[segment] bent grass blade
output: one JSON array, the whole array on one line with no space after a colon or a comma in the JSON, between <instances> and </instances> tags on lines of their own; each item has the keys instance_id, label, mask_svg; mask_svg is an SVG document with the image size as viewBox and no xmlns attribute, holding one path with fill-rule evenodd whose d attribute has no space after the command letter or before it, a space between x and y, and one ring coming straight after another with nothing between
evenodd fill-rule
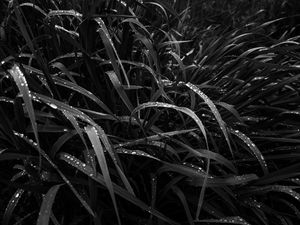
<instances>
[{"instance_id":1,"label":"bent grass blade","mask_svg":"<svg viewBox=\"0 0 300 225\"><path fill-rule=\"evenodd\" d=\"M56 195L61 185L61 184L57 185L56 185L50 188L49 190L43 198L43 201L40 209L39 216L37 221L37 225L48 225L49 223L50 216L52 211L51 209L53 205Z\"/></svg>"},{"instance_id":2,"label":"bent grass blade","mask_svg":"<svg viewBox=\"0 0 300 225\"><path fill-rule=\"evenodd\" d=\"M113 66L115 72L119 77L119 79L121 79L121 75L120 74L118 65L119 64L124 75L125 80L128 86L130 86L130 83L125 70L122 63L120 59L117 51L111 38L107 28L103 20L99 17L94 20L98 23L99 27L98 32L99 32L104 45L107 53L110 59ZM117 61L116 59L117 57ZM117 62L118 59L118 63Z\"/></svg>"},{"instance_id":3,"label":"bent grass blade","mask_svg":"<svg viewBox=\"0 0 300 225\"><path fill-rule=\"evenodd\" d=\"M184 107L179 107L171 104L158 102L147 102L149 103L144 103L135 108L133 112L132 111L132 115L140 110L150 107L159 107L175 109L177 111L182 112L186 114L192 118L196 123L200 129L205 139L206 146L209 151L209 149L208 142L206 133L205 128L202 122L199 118L193 111L188 108ZM199 216L198 213L199 215L201 209L202 203L203 200L206 187L206 184L208 180L209 165L210 160L208 158L208 163L207 172L205 176L203 185L202 186L200 195L198 203L197 212L197 216Z\"/></svg>"},{"instance_id":4,"label":"bent grass blade","mask_svg":"<svg viewBox=\"0 0 300 225\"><path fill-rule=\"evenodd\" d=\"M113 115L113 114L109 108L98 98L92 93L89 91L72 82L70 82L64 79L56 77L53 78L53 79L55 83L59 85L70 89L76 91L81 94L87 97L93 101L97 104L106 112L111 115Z\"/></svg>"},{"instance_id":5,"label":"bent grass blade","mask_svg":"<svg viewBox=\"0 0 300 225\"><path fill-rule=\"evenodd\" d=\"M18 137L22 139L34 149L42 156L43 156L50 165L56 170L63 180L69 187L74 194L84 207L93 217L94 215L94 213L86 201L82 198L78 192L72 184L66 177L53 161L51 160L44 150L39 147L35 142L27 137L23 134L16 132L13 133Z\"/></svg>"},{"instance_id":6,"label":"bent grass blade","mask_svg":"<svg viewBox=\"0 0 300 225\"><path fill-rule=\"evenodd\" d=\"M8 225L11 218L13 212L24 192L24 190L22 189L18 189L14 194L10 200L6 208L4 213L3 218L2 224L4 225Z\"/></svg>"},{"instance_id":7,"label":"bent grass blade","mask_svg":"<svg viewBox=\"0 0 300 225\"><path fill-rule=\"evenodd\" d=\"M228 135L225 122L223 120L217 108L211 99L205 94L196 86L193 84L189 83L185 83L181 82L181 84L185 85L201 97L203 100L208 106L215 117L225 138L229 148L232 155L232 156L234 155Z\"/></svg>"},{"instance_id":8,"label":"bent grass blade","mask_svg":"<svg viewBox=\"0 0 300 225\"><path fill-rule=\"evenodd\" d=\"M111 198L113 202L114 208L117 216L118 224L121 224L121 222L114 192L113 190L112 181L110 177L108 168L103 148L98 135L97 131L94 127L90 126L88 126L84 128L89 138L96 155L104 178L105 184L110 194Z\"/></svg>"},{"instance_id":9,"label":"bent grass blade","mask_svg":"<svg viewBox=\"0 0 300 225\"><path fill-rule=\"evenodd\" d=\"M142 201L133 195L125 189L114 183L112 183L114 192L121 197L125 199L143 210L144 210L155 216L160 219L170 224L179 225L179 224L165 216L165 215L161 213L155 209L150 207L147 205ZM94 174L92 168L75 157L67 153L60 153L60 159L64 161L80 171L93 179L100 184L104 186L106 186L105 180L104 179L102 175L98 173Z\"/></svg>"},{"instance_id":10,"label":"bent grass blade","mask_svg":"<svg viewBox=\"0 0 300 225\"><path fill-rule=\"evenodd\" d=\"M242 140L247 146L250 150L249 152L255 156L260 164L262 169L264 173L264 175L267 175L269 173L267 164L262 154L255 144L251 141L251 139L244 134L238 130L235 130L230 128L229 131L236 136Z\"/></svg>"},{"instance_id":11,"label":"bent grass blade","mask_svg":"<svg viewBox=\"0 0 300 225\"><path fill-rule=\"evenodd\" d=\"M37 143L39 146L39 140L38 136L36 120L34 112L33 104L31 98L31 91L30 91L24 74L19 66L20 65L14 64L12 68L8 70L8 71L13 78L21 94L24 101L25 105L31 124L35 137Z\"/></svg>"},{"instance_id":12,"label":"bent grass blade","mask_svg":"<svg viewBox=\"0 0 300 225\"><path fill-rule=\"evenodd\" d=\"M141 104L135 108L132 112L132 115L137 112L143 109L148 108L154 108L156 107L173 109L177 111L181 112L191 117L196 123L200 129L205 139L206 145L208 150L208 142L206 133L205 128L202 122L199 118L193 111L188 108L184 107L181 107L167 103L157 102L149 102Z\"/></svg>"},{"instance_id":13,"label":"bent grass blade","mask_svg":"<svg viewBox=\"0 0 300 225\"><path fill-rule=\"evenodd\" d=\"M133 106L128 97L122 85L115 72L113 71L109 71L105 73L108 75L108 76L114 87L122 100L126 106L130 113L131 112L133 111Z\"/></svg>"},{"instance_id":14,"label":"bent grass blade","mask_svg":"<svg viewBox=\"0 0 300 225\"><path fill-rule=\"evenodd\" d=\"M199 222L203 223L207 223L211 224L209 223L224 224L230 224L247 225L252 225L249 223L244 219L238 216L235 217L227 217L219 219L214 219L202 220L196 221Z\"/></svg>"}]
</instances>

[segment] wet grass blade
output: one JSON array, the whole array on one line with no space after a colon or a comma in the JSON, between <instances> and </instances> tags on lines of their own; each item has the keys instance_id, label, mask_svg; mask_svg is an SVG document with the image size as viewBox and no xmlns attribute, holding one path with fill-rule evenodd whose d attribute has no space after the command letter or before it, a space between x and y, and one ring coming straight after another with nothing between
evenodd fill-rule
<instances>
[{"instance_id":1,"label":"wet grass blade","mask_svg":"<svg viewBox=\"0 0 300 225\"><path fill-rule=\"evenodd\" d=\"M247 222L247 221L242 218L238 216L234 217L227 217L219 219L212 219L202 220L196 221L201 223L207 223L212 224L210 223L221 224L230 224L247 225L251 225L251 224Z\"/></svg>"},{"instance_id":2,"label":"wet grass blade","mask_svg":"<svg viewBox=\"0 0 300 225\"><path fill-rule=\"evenodd\" d=\"M113 188L112 181L110 177L108 168L103 148L98 135L97 131L94 127L90 126L84 128L91 142L99 163L104 178L105 184L109 192L112 199L115 211L117 216L118 224L121 224L121 222L117 205Z\"/></svg>"},{"instance_id":3,"label":"wet grass blade","mask_svg":"<svg viewBox=\"0 0 300 225\"><path fill-rule=\"evenodd\" d=\"M118 53L114 46L114 44L109 33L107 28L103 20L99 17L94 20L98 23L99 27L98 32L99 32L105 47L107 53L110 59L113 66L115 72L118 76L119 80L122 80L118 64L120 65L122 72L124 75L125 80L128 86L130 86L129 80L126 73L121 61L118 55Z\"/></svg>"},{"instance_id":4,"label":"wet grass blade","mask_svg":"<svg viewBox=\"0 0 300 225\"><path fill-rule=\"evenodd\" d=\"M68 180L64 174L57 166L49 157L45 152L45 151L38 146L35 142L27 137L23 134L16 132L13 133L18 137L22 139L34 149L49 162L50 165L56 170L63 180L69 187L74 194L84 207L93 217L94 215L94 213L87 202L83 199L75 188L70 181Z\"/></svg>"},{"instance_id":5,"label":"wet grass blade","mask_svg":"<svg viewBox=\"0 0 300 225\"><path fill-rule=\"evenodd\" d=\"M50 188L49 190L43 198L43 201L40 209L39 216L37 221L37 225L48 225L49 223L50 216L52 211L51 209L55 199L57 193L61 185L61 184L57 185L56 185Z\"/></svg>"},{"instance_id":6,"label":"wet grass blade","mask_svg":"<svg viewBox=\"0 0 300 225\"><path fill-rule=\"evenodd\" d=\"M207 137L206 133L205 128L202 122L199 118L193 111L188 108L184 107L178 107L178 106L166 103L158 102L148 102L146 103L141 104L135 108L132 112L132 115L137 112L143 109L148 108L158 108L156 107L164 108L173 109L177 111L181 112L191 117L196 123L200 129L205 139L206 145L208 149L208 144Z\"/></svg>"},{"instance_id":7,"label":"wet grass blade","mask_svg":"<svg viewBox=\"0 0 300 225\"><path fill-rule=\"evenodd\" d=\"M113 188L115 193L133 204L146 211L160 219L170 224L176 225L180 225L167 217L155 209L152 208L147 205L142 201L121 187L113 183ZM96 174L93 173L93 169L89 166L82 162L78 159L77 158L66 153L60 153L60 158L72 166L85 174L93 179L97 182L104 186L106 186L104 179L102 175L98 173Z\"/></svg>"},{"instance_id":8,"label":"wet grass blade","mask_svg":"<svg viewBox=\"0 0 300 225\"><path fill-rule=\"evenodd\" d=\"M4 213L3 218L2 224L4 225L8 225L11 218L13 212L15 208L18 204L20 199L22 196L24 192L24 190L22 189L18 189L13 195L8 204L6 208Z\"/></svg>"},{"instance_id":9,"label":"wet grass blade","mask_svg":"<svg viewBox=\"0 0 300 225\"><path fill-rule=\"evenodd\" d=\"M217 108L211 99L198 88L198 87L191 83L181 83L186 86L199 95L208 106L215 117L225 138L229 148L232 155L232 156L234 155L233 152L230 141L227 131L226 125L221 116Z\"/></svg>"},{"instance_id":10,"label":"wet grass blade","mask_svg":"<svg viewBox=\"0 0 300 225\"><path fill-rule=\"evenodd\" d=\"M53 79L55 83L59 85L75 91L76 91L81 94L87 97L96 103L106 112L111 115L113 115L113 114L109 108L98 98L92 93L89 91L72 82L70 82L66 80L61 78L56 77Z\"/></svg>"},{"instance_id":11,"label":"wet grass blade","mask_svg":"<svg viewBox=\"0 0 300 225\"><path fill-rule=\"evenodd\" d=\"M66 111L68 112L75 117L80 119L92 125L95 124L96 124L92 119L82 112L74 107L71 106L67 104L57 100L44 95L32 92L31 93L32 98L34 101L38 101L46 103L49 106L54 109L55 109L59 110L63 112Z\"/></svg>"},{"instance_id":12,"label":"wet grass blade","mask_svg":"<svg viewBox=\"0 0 300 225\"><path fill-rule=\"evenodd\" d=\"M249 147L250 153L254 155L257 159L261 166L265 176L266 175L269 173L267 164L264 158L264 157L260 151L257 147L251 140L251 139L244 134L238 130L235 130L230 128L230 132L239 138Z\"/></svg>"},{"instance_id":13,"label":"wet grass blade","mask_svg":"<svg viewBox=\"0 0 300 225\"><path fill-rule=\"evenodd\" d=\"M30 91L24 74L21 70L20 66L16 64L14 64L12 68L8 70L8 71L13 78L21 94L24 101L26 110L27 110L28 114L31 124L35 137L36 141L38 144L39 146L39 140L38 136L36 120L34 111L33 104L31 98L31 91Z\"/></svg>"},{"instance_id":14,"label":"wet grass blade","mask_svg":"<svg viewBox=\"0 0 300 225\"><path fill-rule=\"evenodd\" d=\"M105 73L108 75L108 76L113 85L123 102L126 106L130 113L132 112L134 108L125 91L122 85L115 72L113 71L109 71Z\"/></svg>"},{"instance_id":15,"label":"wet grass blade","mask_svg":"<svg viewBox=\"0 0 300 225\"><path fill-rule=\"evenodd\" d=\"M193 221L191 213L189 208L188 203L184 194L181 190L181 189L174 185L174 186L171 187L174 193L177 195L181 202L183 206L190 225L194 225L194 221Z\"/></svg>"}]
</instances>

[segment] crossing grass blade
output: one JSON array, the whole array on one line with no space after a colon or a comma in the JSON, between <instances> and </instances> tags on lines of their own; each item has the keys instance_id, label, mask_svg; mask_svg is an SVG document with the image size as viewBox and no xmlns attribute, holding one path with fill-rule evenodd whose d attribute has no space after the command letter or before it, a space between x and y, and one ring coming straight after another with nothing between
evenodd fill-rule
<instances>
[{"instance_id":1,"label":"crossing grass blade","mask_svg":"<svg viewBox=\"0 0 300 225\"><path fill-rule=\"evenodd\" d=\"M88 123L89 124L95 124L95 123L92 119L82 112L74 107L71 106L67 104L57 100L44 95L32 92L31 93L32 98L34 101L38 101L46 103L49 106L54 109L59 110L62 112L66 111L75 117L84 121Z\"/></svg>"},{"instance_id":2,"label":"crossing grass blade","mask_svg":"<svg viewBox=\"0 0 300 225\"><path fill-rule=\"evenodd\" d=\"M124 68L118 54L108 30L103 20L99 17L94 20L98 23L99 27L98 32L99 32L105 47L107 53L113 66L114 70L114 71L117 75L120 81L121 79L122 81L120 71L118 64L120 65L125 80L128 86L130 86L130 83Z\"/></svg>"},{"instance_id":3,"label":"crossing grass blade","mask_svg":"<svg viewBox=\"0 0 300 225\"><path fill-rule=\"evenodd\" d=\"M89 91L74 83L58 77L56 77L53 79L55 83L59 85L75 91L87 97L96 103L106 112L111 115L113 115L113 114L109 108L98 98L92 93Z\"/></svg>"},{"instance_id":4,"label":"crossing grass blade","mask_svg":"<svg viewBox=\"0 0 300 225\"><path fill-rule=\"evenodd\" d=\"M202 122L198 116L191 110L190 109L185 107L181 107L174 105L166 103L158 102L149 102L141 104L135 108L132 112L132 115L137 112L143 109L148 108L164 108L173 109L177 111L181 112L189 116L194 120L201 131L205 139L205 142L208 149L208 142L206 133L205 128Z\"/></svg>"},{"instance_id":5,"label":"crossing grass blade","mask_svg":"<svg viewBox=\"0 0 300 225\"><path fill-rule=\"evenodd\" d=\"M130 113L131 112L132 112L134 108L125 91L122 85L115 72L113 71L109 71L105 73L108 75L108 76L113 85L123 102L126 106Z\"/></svg>"},{"instance_id":6,"label":"crossing grass blade","mask_svg":"<svg viewBox=\"0 0 300 225\"><path fill-rule=\"evenodd\" d=\"M184 194L181 190L180 188L175 185L171 188L176 195L177 195L181 202L183 206L190 225L194 225L195 224L192 218L192 216L189 208L188 203Z\"/></svg>"},{"instance_id":7,"label":"crossing grass blade","mask_svg":"<svg viewBox=\"0 0 300 225\"><path fill-rule=\"evenodd\" d=\"M208 106L215 117L225 138L232 156L234 155L231 145L227 130L226 125L221 116L217 108L211 99L205 94L195 85L191 83L181 83L186 86L199 95Z\"/></svg>"},{"instance_id":8,"label":"crossing grass blade","mask_svg":"<svg viewBox=\"0 0 300 225\"><path fill-rule=\"evenodd\" d=\"M61 184L53 186L52 186L43 198L43 199L40 210L39 215L37 222L37 225L48 225L52 210L51 210L57 193L59 189L61 186Z\"/></svg>"},{"instance_id":9,"label":"crossing grass blade","mask_svg":"<svg viewBox=\"0 0 300 225\"><path fill-rule=\"evenodd\" d=\"M126 190L119 186L113 183L113 189L116 194L123 198L142 209L146 211L169 224L175 225L179 224L170 219L155 209L152 208L136 197L134 196ZM85 174L93 179L97 182L104 186L106 186L105 180L104 179L102 175L98 173L97 174L93 174L93 169L75 157L66 153L60 153L60 159L63 160L72 166Z\"/></svg>"},{"instance_id":10,"label":"crossing grass blade","mask_svg":"<svg viewBox=\"0 0 300 225\"><path fill-rule=\"evenodd\" d=\"M36 120L33 105L31 98L31 91L30 91L28 86L27 81L24 74L19 65L15 64L14 64L12 68L8 70L9 73L13 78L21 94L24 101L26 110L27 110L28 114L31 124L35 137L36 141L38 144L39 146L39 139L38 134Z\"/></svg>"},{"instance_id":11,"label":"crossing grass blade","mask_svg":"<svg viewBox=\"0 0 300 225\"><path fill-rule=\"evenodd\" d=\"M109 171L106 160L103 148L98 135L97 131L94 127L90 126L86 126L85 129L90 141L91 142L99 163L104 178L105 184L110 194L111 198L113 202L114 208L117 216L118 224L121 224L121 222L118 209L114 192L111 178L110 177Z\"/></svg>"},{"instance_id":12,"label":"crossing grass blade","mask_svg":"<svg viewBox=\"0 0 300 225\"><path fill-rule=\"evenodd\" d=\"M229 169L236 174L237 173L237 169L232 162L220 154L214 152L209 150L197 149L195 149L184 143L178 140L174 140L174 142L181 146L189 152L190 152L192 156L201 157L201 158L210 159L215 161L220 164L225 166ZM184 160L188 160L190 157L191 156L187 156Z\"/></svg>"},{"instance_id":13,"label":"crossing grass blade","mask_svg":"<svg viewBox=\"0 0 300 225\"><path fill-rule=\"evenodd\" d=\"M59 137L56 141L52 146L50 152L50 154L49 154L51 158L54 158L55 156L65 143L72 138L77 134L79 133L75 130L72 131L68 132Z\"/></svg>"},{"instance_id":14,"label":"crossing grass blade","mask_svg":"<svg viewBox=\"0 0 300 225\"><path fill-rule=\"evenodd\" d=\"M264 175L267 175L269 173L267 164L264 158L264 157L260 151L257 147L251 140L251 139L241 132L242 131L231 129L230 127L229 131L233 134L239 138L246 144L250 151L250 153L254 155L257 159L260 164L262 169L264 173Z\"/></svg>"},{"instance_id":15,"label":"crossing grass blade","mask_svg":"<svg viewBox=\"0 0 300 225\"><path fill-rule=\"evenodd\" d=\"M73 185L69 180L53 161L50 158L41 147L38 146L34 141L27 137L23 134L16 132L13 133L18 137L22 139L40 154L58 173L63 180L69 187L74 194L84 207L89 213L90 215L94 216L94 212L93 211L90 207L88 203L83 199Z\"/></svg>"}]
</instances>

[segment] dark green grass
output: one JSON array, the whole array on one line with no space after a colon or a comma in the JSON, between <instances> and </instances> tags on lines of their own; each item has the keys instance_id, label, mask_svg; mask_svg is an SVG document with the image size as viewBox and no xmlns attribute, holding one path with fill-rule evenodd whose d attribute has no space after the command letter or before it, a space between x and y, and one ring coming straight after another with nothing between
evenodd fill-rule
<instances>
[{"instance_id":1,"label":"dark green grass","mask_svg":"<svg viewBox=\"0 0 300 225\"><path fill-rule=\"evenodd\" d=\"M278 38L271 34L277 21L267 22L257 21L242 28L223 29L215 26L188 31L189 11L165 1L146 2L132 1L48 1L15 1L10 4L3 24L0 54L1 60L0 83L0 183L1 191L0 210L3 224L192 224L296 224L300 217L299 206L299 128L299 37L288 31Z\"/></svg>"}]
</instances>

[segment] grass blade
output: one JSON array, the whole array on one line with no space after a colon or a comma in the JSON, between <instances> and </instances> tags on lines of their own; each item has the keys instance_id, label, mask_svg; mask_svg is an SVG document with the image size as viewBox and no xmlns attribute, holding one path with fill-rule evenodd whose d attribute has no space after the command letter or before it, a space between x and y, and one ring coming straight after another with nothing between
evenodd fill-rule
<instances>
[{"instance_id":1,"label":"grass blade","mask_svg":"<svg viewBox=\"0 0 300 225\"><path fill-rule=\"evenodd\" d=\"M4 225L8 225L12 215L13 211L17 205L24 192L24 190L22 189L18 189L14 194L10 200L6 208L4 213L3 218L2 224Z\"/></svg>"},{"instance_id":2,"label":"grass blade","mask_svg":"<svg viewBox=\"0 0 300 225\"><path fill-rule=\"evenodd\" d=\"M148 108L152 108L156 107L173 109L177 111L182 112L191 117L196 123L200 129L205 139L206 145L208 150L208 144L207 137L206 133L205 128L202 122L199 118L193 111L188 108L184 107L178 107L178 106L166 103L158 102L149 102L141 104L135 108L132 112L132 115L137 112L143 109Z\"/></svg>"},{"instance_id":3,"label":"grass blade","mask_svg":"<svg viewBox=\"0 0 300 225\"><path fill-rule=\"evenodd\" d=\"M193 221L191 213L189 208L188 203L185 196L184 197L184 193L181 190L181 189L176 186L173 186L172 188L173 192L177 195L181 202L183 206L190 225L194 225L194 221Z\"/></svg>"},{"instance_id":4,"label":"grass blade","mask_svg":"<svg viewBox=\"0 0 300 225\"><path fill-rule=\"evenodd\" d=\"M133 204L146 211L166 222L170 224L176 225L180 225L174 221L173 221L155 209L152 208L147 205L142 201L121 187L113 183L113 188L115 193ZM93 174L93 169L89 166L82 162L78 159L77 158L66 153L61 153L60 155L60 159L64 160L66 162L79 170L96 181L97 182L104 186L106 186L104 179L102 175L98 173L97 174Z\"/></svg>"},{"instance_id":5,"label":"grass blade","mask_svg":"<svg viewBox=\"0 0 300 225\"><path fill-rule=\"evenodd\" d=\"M17 132L13 132L16 136L21 138L34 149L48 161L51 166L55 169L64 181L70 188L71 190L81 203L89 213L93 216L94 216L94 213L88 204L80 195L72 184L61 171L57 166L49 157L45 152L45 151L38 146L35 142L27 137L23 134Z\"/></svg>"},{"instance_id":6,"label":"grass blade","mask_svg":"<svg viewBox=\"0 0 300 225\"><path fill-rule=\"evenodd\" d=\"M121 222L114 193L111 179L109 173L108 167L106 161L104 151L102 145L102 143L100 141L99 136L96 129L95 128L91 126L88 126L84 128L91 142L96 155L98 160L98 162L102 171L105 183L108 190L112 199L115 211L117 216L118 222L118 224L121 224Z\"/></svg>"},{"instance_id":7,"label":"grass blade","mask_svg":"<svg viewBox=\"0 0 300 225\"><path fill-rule=\"evenodd\" d=\"M26 109L28 113L31 124L35 137L36 141L38 144L39 146L39 140L38 136L36 120L34 112L33 104L31 98L31 93L28 86L24 73L21 70L20 66L19 66L16 64L14 64L12 68L8 70L8 71L13 78L21 94L25 104Z\"/></svg>"},{"instance_id":8,"label":"grass blade","mask_svg":"<svg viewBox=\"0 0 300 225\"><path fill-rule=\"evenodd\" d=\"M232 155L233 155L232 147L231 146L226 127L225 123L221 117L221 116L217 108L210 98L201 91L198 87L193 84L189 83L181 83L183 84L189 88L201 97L208 106L215 117L225 138Z\"/></svg>"},{"instance_id":9,"label":"grass blade","mask_svg":"<svg viewBox=\"0 0 300 225\"><path fill-rule=\"evenodd\" d=\"M49 190L43 198L43 201L40 209L39 216L37 221L37 225L48 225L49 223L50 216L52 211L51 209L54 202L54 200L59 189L61 185L61 184L57 185L56 185L50 188Z\"/></svg>"},{"instance_id":10,"label":"grass blade","mask_svg":"<svg viewBox=\"0 0 300 225\"><path fill-rule=\"evenodd\" d=\"M242 218L238 216L234 217L227 217L219 219L215 219L201 220L200 220L196 222L204 223L208 223L225 224L232 224L245 225L249 225L251 224L247 222L247 221Z\"/></svg>"},{"instance_id":11,"label":"grass blade","mask_svg":"<svg viewBox=\"0 0 300 225\"><path fill-rule=\"evenodd\" d=\"M95 18L95 20L98 24L101 27L98 29L98 33L99 32L105 47L107 53L110 59L113 66L115 72L118 76L119 80L121 80L120 70L119 69L118 65L119 64L124 75L125 80L128 86L130 86L130 84L127 75L120 59L117 51L115 48L109 33L107 28L103 20L99 17L97 18ZM117 59L118 61L118 63L117 64Z\"/></svg>"},{"instance_id":12,"label":"grass blade","mask_svg":"<svg viewBox=\"0 0 300 225\"><path fill-rule=\"evenodd\" d=\"M254 155L257 159L261 166L264 173L264 175L267 175L269 173L267 164L262 154L255 144L251 141L251 139L244 134L238 130L234 130L230 128L230 132L235 135L239 138L249 147L250 151L250 153Z\"/></svg>"},{"instance_id":13,"label":"grass blade","mask_svg":"<svg viewBox=\"0 0 300 225\"><path fill-rule=\"evenodd\" d=\"M130 113L132 112L134 107L133 106L130 101L122 85L115 72L113 71L106 72L106 73L111 81L113 85L120 97L123 101Z\"/></svg>"}]
</instances>

